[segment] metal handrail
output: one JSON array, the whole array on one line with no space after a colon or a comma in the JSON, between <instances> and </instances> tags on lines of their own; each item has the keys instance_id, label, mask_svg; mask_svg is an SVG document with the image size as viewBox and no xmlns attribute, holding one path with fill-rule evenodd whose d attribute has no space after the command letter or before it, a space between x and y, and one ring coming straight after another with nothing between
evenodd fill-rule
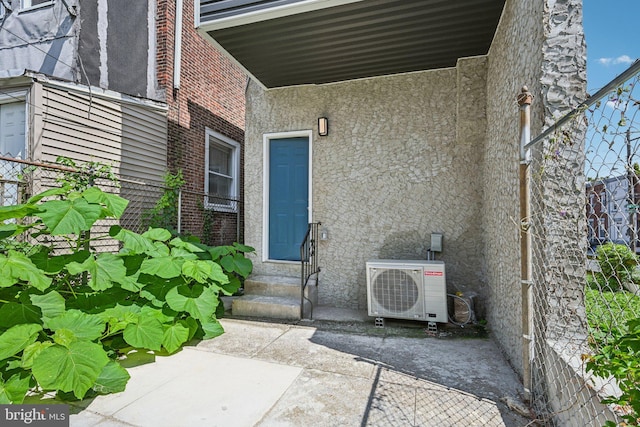
<instances>
[{"instance_id":1,"label":"metal handrail","mask_svg":"<svg viewBox=\"0 0 640 427\"><path fill-rule=\"evenodd\" d=\"M301 293L300 316L302 320L304 317L304 302L305 300L309 301L311 309L309 318L313 319L313 302L305 296L305 291L312 276L316 275L316 279L315 286L318 287L318 279L317 275L320 271L320 267L318 265L318 253L317 249L318 231L321 222L309 223L307 231L303 240L300 246L301 272Z\"/></svg>"},{"instance_id":2,"label":"metal handrail","mask_svg":"<svg viewBox=\"0 0 640 427\"><path fill-rule=\"evenodd\" d=\"M589 98L558 120L535 138L522 147L523 150L527 150L535 145L563 126L567 122L581 112L593 105L615 89L620 85L640 72L640 60L636 60L629 68L619 75Z\"/></svg>"}]
</instances>

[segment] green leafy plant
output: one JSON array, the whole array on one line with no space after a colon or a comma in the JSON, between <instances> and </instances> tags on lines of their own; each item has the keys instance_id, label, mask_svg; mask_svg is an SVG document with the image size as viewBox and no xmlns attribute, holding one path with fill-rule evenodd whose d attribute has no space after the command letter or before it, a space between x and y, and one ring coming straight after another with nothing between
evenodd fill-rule
<instances>
[{"instance_id":1,"label":"green leafy plant","mask_svg":"<svg viewBox=\"0 0 640 427\"><path fill-rule=\"evenodd\" d=\"M626 291L615 291L603 290L593 287L588 286L585 290L585 306L591 342L594 348L598 348L606 343L611 337L618 336L626 333L626 324L628 320L635 318L640 311L640 296L634 294Z\"/></svg>"},{"instance_id":2,"label":"green leafy plant","mask_svg":"<svg viewBox=\"0 0 640 427\"><path fill-rule=\"evenodd\" d=\"M640 358L640 317L627 321L627 332L615 338L600 349L599 353L589 358L587 362L587 369L592 371L594 375L603 378L614 377L621 391L621 395L608 397L602 402L616 405L622 414L626 426L640 426L640 363L637 362ZM616 425L613 421L608 421L605 426L612 427Z\"/></svg>"},{"instance_id":3,"label":"green leafy plant","mask_svg":"<svg viewBox=\"0 0 640 427\"><path fill-rule=\"evenodd\" d=\"M186 182L183 176L182 170L178 170L177 174L166 173L163 178L165 185L165 189L161 197L159 198L154 207L143 215L143 222L151 227L158 227L173 230L177 229L177 223L179 204L179 190Z\"/></svg>"},{"instance_id":4,"label":"green leafy plant","mask_svg":"<svg viewBox=\"0 0 640 427\"><path fill-rule=\"evenodd\" d=\"M243 254L254 249L238 244L222 247L209 247L192 238L173 237L167 229L152 228L141 235L116 225L106 234L88 233L97 220L121 217L128 204L127 200L94 187L68 184L33 196L24 204L0 207L0 257L0 403L22 403L27 392L55 391L60 398L83 398L91 394L119 392L125 388L129 375L117 360L139 354L172 354L193 338L210 338L220 335L223 330L217 318L221 311L220 295L232 295L251 271L253 265ZM116 253L98 252L99 241L108 241L122 248ZM39 242L56 242L55 246Z\"/></svg>"},{"instance_id":5,"label":"green leafy plant","mask_svg":"<svg viewBox=\"0 0 640 427\"><path fill-rule=\"evenodd\" d=\"M608 243L599 246L596 250L596 257L601 270L601 277L607 281L611 290L615 290L622 289L625 282L631 281L633 271L638 265L638 260L636 256L628 246L620 244Z\"/></svg>"},{"instance_id":6,"label":"green leafy plant","mask_svg":"<svg viewBox=\"0 0 640 427\"><path fill-rule=\"evenodd\" d=\"M68 185L78 191L82 190L94 185L96 179L104 179L113 183L118 187L118 181L117 177L113 172L111 166L98 162L92 161L84 163L80 165L73 160L63 156L59 156L56 160L57 164L67 167L68 169L62 170L60 175L56 180L57 184L61 186Z\"/></svg>"}]
</instances>

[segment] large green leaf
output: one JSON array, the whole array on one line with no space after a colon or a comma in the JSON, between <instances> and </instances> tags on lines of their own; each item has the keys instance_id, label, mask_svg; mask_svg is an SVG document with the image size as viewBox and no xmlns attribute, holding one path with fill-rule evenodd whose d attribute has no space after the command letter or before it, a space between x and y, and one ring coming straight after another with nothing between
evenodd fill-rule
<instances>
[{"instance_id":1,"label":"large green leaf","mask_svg":"<svg viewBox=\"0 0 640 427\"><path fill-rule=\"evenodd\" d=\"M182 274L195 280L200 283L206 283L213 281L223 284L229 282L227 275L222 270L220 266L212 261L206 260L186 260L182 266Z\"/></svg>"},{"instance_id":2,"label":"large green leaf","mask_svg":"<svg viewBox=\"0 0 640 427\"><path fill-rule=\"evenodd\" d=\"M52 235L75 234L80 234L80 232L90 230L95 221L101 216L102 210L101 205L91 204L82 198L71 200L53 200L45 202L41 206L42 211L38 215L43 221Z\"/></svg>"},{"instance_id":3,"label":"large green leaf","mask_svg":"<svg viewBox=\"0 0 640 427\"><path fill-rule=\"evenodd\" d=\"M238 277L234 275L230 275L229 278L229 283L220 286L221 292L226 295L230 296L236 293L242 287L242 283Z\"/></svg>"},{"instance_id":4,"label":"large green leaf","mask_svg":"<svg viewBox=\"0 0 640 427\"><path fill-rule=\"evenodd\" d=\"M71 187L67 185L62 187L49 189L45 191L33 196L28 200L28 204L34 204L46 197L56 196L65 194L69 192Z\"/></svg>"},{"instance_id":5,"label":"large green leaf","mask_svg":"<svg viewBox=\"0 0 640 427\"><path fill-rule=\"evenodd\" d=\"M51 256L52 248L45 247L41 247L41 250L29 256L29 259L40 269L49 274L56 274L62 271L66 265L72 262L76 262L83 263L91 254L91 252L86 250L82 250L68 254Z\"/></svg>"},{"instance_id":6,"label":"large green leaf","mask_svg":"<svg viewBox=\"0 0 640 427\"><path fill-rule=\"evenodd\" d=\"M150 301L155 307L161 307L165 304L166 298L166 294L172 289L180 283L181 284L185 282L181 277L165 281L158 280L155 276L141 275L139 280L144 283L148 277L155 279L155 283L148 284L140 291L140 296Z\"/></svg>"},{"instance_id":7,"label":"large green leaf","mask_svg":"<svg viewBox=\"0 0 640 427\"><path fill-rule=\"evenodd\" d=\"M201 322L211 318L215 311L218 304L218 290L197 284L192 287L185 285L178 286L172 289L167 293L166 298L167 303L171 309L178 311L186 311L193 317Z\"/></svg>"},{"instance_id":8,"label":"large green leaf","mask_svg":"<svg viewBox=\"0 0 640 427\"><path fill-rule=\"evenodd\" d=\"M112 287L116 283L120 283L125 280L126 274L126 268L122 259L116 255L109 253L101 253L96 258L92 257L87 258L82 264L75 262L71 262L66 267L70 274L75 275L87 271L90 275L88 284L93 290L102 291Z\"/></svg>"},{"instance_id":9,"label":"large green leaf","mask_svg":"<svg viewBox=\"0 0 640 427\"><path fill-rule=\"evenodd\" d=\"M12 327L0 335L0 360L3 360L17 354L30 344L36 341L38 334L42 329L42 326L35 324L21 324Z\"/></svg>"},{"instance_id":10,"label":"large green leaf","mask_svg":"<svg viewBox=\"0 0 640 427\"><path fill-rule=\"evenodd\" d=\"M31 215L39 211L38 206L30 204L22 204L18 205L0 206L0 222L9 219L17 219L26 217Z\"/></svg>"},{"instance_id":11,"label":"large green leaf","mask_svg":"<svg viewBox=\"0 0 640 427\"><path fill-rule=\"evenodd\" d=\"M56 332L63 329L72 332L77 340L84 340L91 341L100 337L103 333L105 329L105 321L97 315L84 313L78 310L68 310L61 315L48 320L45 324L45 327Z\"/></svg>"},{"instance_id":12,"label":"large green leaf","mask_svg":"<svg viewBox=\"0 0 640 427\"><path fill-rule=\"evenodd\" d=\"M132 252L138 254L145 253L154 254L157 250L152 240L136 233L118 226L112 226L109 232L110 236L124 243L123 248L127 250L130 254Z\"/></svg>"},{"instance_id":13,"label":"large green leaf","mask_svg":"<svg viewBox=\"0 0 640 427\"><path fill-rule=\"evenodd\" d=\"M8 256L0 255L0 287L10 287L22 280L28 282L32 286L39 290L44 291L50 286L52 279L46 276L41 270L37 268L29 258L24 254L16 251L10 250Z\"/></svg>"},{"instance_id":14,"label":"large green leaf","mask_svg":"<svg viewBox=\"0 0 640 427\"><path fill-rule=\"evenodd\" d=\"M93 390L101 394L115 393L124 391L127 383L130 378L130 376L126 370L120 364L113 360L110 360L103 368L100 374L93 385Z\"/></svg>"},{"instance_id":15,"label":"large green leaf","mask_svg":"<svg viewBox=\"0 0 640 427\"><path fill-rule=\"evenodd\" d=\"M56 291L51 291L43 295L30 295L30 298L34 306L40 307L42 319L45 323L50 319L59 316L63 314L65 310L65 299Z\"/></svg>"},{"instance_id":16,"label":"large green leaf","mask_svg":"<svg viewBox=\"0 0 640 427\"><path fill-rule=\"evenodd\" d=\"M182 265L185 260L168 256L166 257L150 258L144 260L140 268L141 273L152 275L155 275L162 278L169 279L180 276L182 272Z\"/></svg>"},{"instance_id":17,"label":"large green leaf","mask_svg":"<svg viewBox=\"0 0 640 427\"><path fill-rule=\"evenodd\" d=\"M31 368L33 364L33 360L39 355L41 351L55 344L50 341L46 341L42 342L40 341L36 341L25 348L23 352L21 360L21 364L23 368L27 369Z\"/></svg>"},{"instance_id":18,"label":"large green leaf","mask_svg":"<svg viewBox=\"0 0 640 427\"><path fill-rule=\"evenodd\" d=\"M233 247L229 246L217 246L215 247L209 248L209 252L211 256L214 261L219 259L222 257L234 252L234 251Z\"/></svg>"},{"instance_id":19,"label":"large green leaf","mask_svg":"<svg viewBox=\"0 0 640 427\"><path fill-rule=\"evenodd\" d=\"M44 390L59 390L65 392L73 392L78 399L82 399L90 388L94 385L104 366L110 361L101 345L85 341L77 341L72 343L67 347L56 345L43 349L33 362L32 372L37 381Z\"/></svg>"},{"instance_id":20,"label":"large green leaf","mask_svg":"<svg viewBox=\"0 0 640 427\"><path fill-rule=\"evenodd\" d=\"M253 265L251 261L243 256L241 253L237 253L233 255L227 255L220 259L220 264L228 271L237 273L244 278L248 277L252 270Z\"/></svg>"},{"instance_id":21,"label":"large green leaf","mask_svg":"<svg viewBox=\"0 0 640 427\"><path fill-rule=\"evenodd\" d=\"M137 323L129 324L125 329L123 335L124 340L133 347L142 348L159 351L162 346L164 329L162 324L158 319L151 317L144 317L140 316Z\"/></svg>"},{"instance_id":22,"label":"large green leaf","mask_svg":"<svg viewBox=\"0 0 640 427\"><path fill-rule=\"evenodd\" d=\"M115 194L103 192L103 191L96 187L91 187L83 191L82 196L85 199L90 203L97 204L102 204L106 206L110 215L116 218L120 218L124 212L129 202L129 201Z\"/></svg>"},{"instance_id":23,"label":"large green leaf","mask_svg":"<svg viewBox=\"0 0 640 427\"><path fill-rule=\"evenodd\" d=\"M21 372L13 375L5 382L0 377L0 404L22 404L27 393L30 387L30 381L31 375L26 372Z\"/></svg>"},{"instance_id":24,"label":"large green leaf","mask_svg":"<svg viewBox=\"0 0 640 427\"><path fill-rule=\"evenodd\" d=\"M18 235L29 229L33 227L33 224L28 225L24 225L12 223L7 224L0 224L0 239L6 239L13 236Z\"/></svg>"},{"instance_id":25,"label":"large green leaf","mask_svg":"<svg viewBox=\"0 0 640 427\"><path fill-rule=\"evenodd\" d=\"M181 248L193 253L197 253L204 252L203 246L201 245L186 241L179 237L177 237L170 241L171 246L178 248Z\"/></svg>"},{"instance_id":26,"label":"large green leaf","mask_svg":"<svg viewBox=\"0 0 640 427\"><path fill-rule=\"evenodd\" d=\"M255 252L255 248L242 244L235 242L234 242L232 246L239 252L248 253Z\"/></svg>"},{"instance_id":27,"label":"large green leaf","mask_svg":"<svg viewBox=\"0 0 640 427\"><path fill-rule=\"evenodd\" d=\"M179 349L189 338L189 328L179 323L171 325L165 325L162 345L169 353L173 353Z\"/></svg>"},{"instance_id":28,"label":"large green leaf","mask_svg":"<svg viewBox=\"0 0 640 427\"><path fill-rule=\"evenodd\" d=\"M105 310L101 313L97 314L102 320L108 324L109 332L113 334L123 330L130 324L137 323L139 318L139 314L141 310L140 306L136 305L123 306L119 304L114 307Z\"/></svg>"},{"instance_id":29,"label":"large green leaf","mask_svg":"<svg viewBox=\"0 0 640 427\"><path fill-rule=\"evenodd\" d=\"M171 232L165 229L161 228L151 228L141 235L145 237L155 241L160 241L165 242L172 238Z\"/></svg>"},{"instance_id":30,"label":"large green leaf","mask_svg":"<svg viewBox=\"0 0 640 427\"><path fill-rule=\"evenodd\" d=\"M32 323L34 324L41 323L42 311L34 305L11 302L2 305L0 308L0 327L7 329L15 325Z\"/></svg>"},{"instance_id":31,"label":"large green leaf","mask_svg":"<svg viewBox=\"0 0 640 427\"><path fill-rule=\"evenodd\" d=\"M113 287L106 290L96 292L87 286L82 288L76 288L76 293L75 297L69 296L66 300L67 309L78 309L84 312L95 314L104 311L106 308L115 307L119 301L124 301L132 296L130 292L117 287Z\"/></svg>"},{"instance_id":32,"label":"large green leaf","mask_svg":"<svg viewBox=\"0 0 640 427\"><path fill-rule=\"evenodd\" d=\"M201 326L204 333L203 339L209 339L214 338L224 333L224 329L217 319L211 318L201 322Z\"/></svg>"}]
</instances>

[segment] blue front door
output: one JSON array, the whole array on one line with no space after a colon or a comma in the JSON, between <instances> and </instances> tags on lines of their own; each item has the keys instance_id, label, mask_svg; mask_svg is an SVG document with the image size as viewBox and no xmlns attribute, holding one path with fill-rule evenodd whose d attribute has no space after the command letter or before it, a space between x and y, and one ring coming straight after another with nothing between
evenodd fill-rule
<instances>
[{"instance_id":1,"label":"blue front door","mask_svg":"<svg viewBox=\"0 0 640 427\"><path fill-rule=\"evenodd\" d=\"M307 137L294 137L296 138L271 139L269 145L269 259L299 261L300 257L299 248L306 233L309 219L309 141Z\"/></svg>"}]
</instances>

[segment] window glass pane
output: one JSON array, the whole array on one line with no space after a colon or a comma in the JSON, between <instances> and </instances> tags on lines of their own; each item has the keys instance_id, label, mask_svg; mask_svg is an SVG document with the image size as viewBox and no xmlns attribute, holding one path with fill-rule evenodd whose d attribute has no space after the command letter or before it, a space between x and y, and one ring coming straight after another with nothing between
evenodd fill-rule
<instances>
[{"instance_id":1,"label":"window glass pane","mask_svg":"<svg viewBox=\"0 0 640 427\"><path fill-rule=\"evenodd\" d=\"M16 103L0 104L0 154L12 157L21 158L25 158L25 104L21 102Z\"/></svg>"},{"instance_id":2,"label":"window glass pane","mask_svg":"<svg viewBox=\"0 0 640 427\"><path fill-rule=\"evenodd\" d=\"M208 190L209 194L212 194L227 197L231 195L231 191L232 179L228 177L210 173L209 176L209 186Z\"/></svg>"},{"instance_id":3,"label":"window glass pane","mask_svg":"<svg viewBox=\"0 0 640 427\"><path fill-rule=\"evenodd\" d=\"M209 151L209 169L211 172L215 172L227 175L231 175L231 149L227 147L223 147L215 144L210 144Z\"/></svg>"}]
</instances>

